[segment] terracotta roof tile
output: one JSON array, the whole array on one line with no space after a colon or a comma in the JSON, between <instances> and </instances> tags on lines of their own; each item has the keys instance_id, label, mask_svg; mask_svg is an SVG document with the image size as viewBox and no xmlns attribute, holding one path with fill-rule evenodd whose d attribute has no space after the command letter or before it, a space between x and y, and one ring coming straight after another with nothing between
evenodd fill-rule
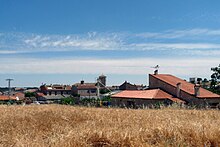
<instances>
[{"instance_id":1,"label":"terracotta roof tile","mask_svg":"<svg viewBox=\"0 0 220 147\"><path fill-rule=\"evenodd\" d=\"M21 100L25 99L25 94L22 92L18 92L14 94L14 96L19 98L19 100Z\"/></svg>"},{"instance_id":2,"label":"terracotta roof tile","mask_svg":"<svg viewBox=\"0 0 220 147\"><path fill-rule=\"evenodd\" d=\"M39 97L44 97L46 95L42 94L44 93L38 92L35 94Z\"/></svg>"},{"instance_id":3,"label":"terracotta roof tile","mask_svg":"<svg viewBox=\"0 0 220 147\"><path fill-rule=\"evenodd\" d=\"M80 84L82 83L77 83L73 85L77 87L77 89L96 89L96 83L88 83Z\"/></svg>"},{"instance_id":4,"label":"terracotta roof tile","mask_svg":"<svg viewBox=\"0 0 220 147\"><path fill-rule=\"evenodd\" d=\"M83 85L78 85L77 89L96 89L96 86L95 85L91 85L81 84Z\"/></svg>"},{"instance_id":5,"label":"terracotta roof tile","mask_svg":"<svg viewBox=\"0 0 220 147\"><path fill-rule=\"evenodd\" d=\"M0 99L1 101L8 100L9 100L9 97L6 95L0 95ZM10 96L10 100L17 100L15 96Z\"/></svg>"},{"instance_id":6,"label":"terracotta roof tile","mask_svg":"<svg viewBox=\"0 0 220 147\"><path fill-rule=\"evenodd\" d=\"M132 98L136 99L134 98L141 99L169 99L176 102L185 102L181 100L180 100L177 98L173 98L173 96L159 89L153 89L149 90L125 90L113 95L112 94L112 98Z\"/></svg>"},{"instance_id":7,"label":"terracotta roof tile","mask_svg":"<svg viewBox=\"0 0 220 147\"><path fill-rule=\"evenodd\" d=\"M181 90L182 90L192 95L194 95L194 84L192 84L186 81L176 77L172 75L166 74L160 74L156 75L152 74L150 75L156 78L173 86L176 87L177 83L181 83ZM201 87L200 90L200 96L197 97L199 98L220 98L220 95L213 93Z\"/></svg>"},{"instance_id":8,"label":"terracotta roof tile","mask_svg":"<svg viewBox=\"0 0 220 147\"><path fill-rule=\"evenodd\" d=\"M178 98L168 98L174 102L179 103L186 103L186 102Z\"/></svg>"}]
</instances>

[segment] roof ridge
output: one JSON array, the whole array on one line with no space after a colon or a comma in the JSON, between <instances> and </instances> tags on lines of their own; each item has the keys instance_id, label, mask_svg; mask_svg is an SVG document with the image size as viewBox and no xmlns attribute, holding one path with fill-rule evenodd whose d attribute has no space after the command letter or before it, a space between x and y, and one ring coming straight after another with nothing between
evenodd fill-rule
<instances>
[{"instance_id":1,"label":"roof ridge","mask_svg":"<svg viewBox=\"0 0 220 147\"><path fill-rule=\"evenodd\" d=\"M160 89L159 88L154 90L156 90L156 93L154 94L152 99L156 97L159 92Z\"/></svg>"},{"instance_id":2,"label":"roof ridge","mask_svg":"<svg viewBox=\"0 0 220 147\"><path fill-rule=\"evenodd\" d=\"M178 80L184 85L185 83L185 85L189 85L187 86L184 87L186 88L181 88L181 90L191 95L193 95L194 94L194 84L191 83L185 80L173 75L169 74L157 74L159 75L149 74L151 75L157 79L166 83L174 87L175 87L177 86L173 83L164 79L163 76L168 76L170 77L164 77L167 78L171 77L169 78L174 78ZM204 92L209 93L213 95L218 95L220 97L219 95L212 92L202 87L200 87L200 91L206 91ZM192 87L193 89L190 90L189 87L187 87L190 85L191 89ZM199 97L198 95L198 99L200 97L205 97L201 95Z\"/></svg>"}]
</instances>

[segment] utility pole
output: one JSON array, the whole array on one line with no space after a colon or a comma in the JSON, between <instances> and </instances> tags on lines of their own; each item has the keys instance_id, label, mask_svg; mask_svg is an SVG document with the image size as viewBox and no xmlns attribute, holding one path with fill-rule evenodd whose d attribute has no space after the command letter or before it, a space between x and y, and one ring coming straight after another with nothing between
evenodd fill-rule
<instances>
[{"instance_id":1,"label":"utility pole","mask_svg":"<svg viewBox=\"0 0 220 147\"><path fill-rule=\"evenodd\" d=\"M100 81L101 80L97 79L97 98L100 99Z\"/></svg>"},{"instance_id":2,"label":"utility pole","mask_svg":"<svg viewBox=\"0 0 220 147\"><path fill-rule=\"evenodd\" d=\"M11 81L13 81L13 79L9 79L11 78L5 80L8 81L8 96L10 102L11 87Z\"/></svg>"}]
</instances>

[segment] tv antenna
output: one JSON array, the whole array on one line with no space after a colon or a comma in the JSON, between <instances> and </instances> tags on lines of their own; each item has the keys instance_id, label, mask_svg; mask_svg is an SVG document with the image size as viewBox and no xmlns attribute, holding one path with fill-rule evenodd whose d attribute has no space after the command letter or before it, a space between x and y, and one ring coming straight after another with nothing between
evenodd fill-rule
<instances>
[{"instance_id":1,"label":"tv antenna","mask_svg":"<svg viewBox=\"0 0 220 147\"><path fill-rule=\"evenodd\" d=\"M153 68L157 70L161 67L158 65L155 66L150 68Z\"/></svg>"}]
</instances>

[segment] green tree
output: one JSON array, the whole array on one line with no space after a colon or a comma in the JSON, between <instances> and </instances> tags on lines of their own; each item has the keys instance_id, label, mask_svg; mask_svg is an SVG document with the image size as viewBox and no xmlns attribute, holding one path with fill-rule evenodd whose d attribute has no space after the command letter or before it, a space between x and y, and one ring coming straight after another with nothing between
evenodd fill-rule
<instances>
[{"instance_id":1,"label":"green tree","mask_svg":"<svg viewBox=\"0 0 220 147\"><path fill-rule=\"evenodd\" d=\"M72 97L68 97L61 99L61 104L68 105L74 105L75 103L75 99Z\"/></svg>"},{"instance_id":2,"label":"green tree","mask_svg":"<svg viewBox=\"0 0 220 147\"><path fill-rule=\"evenodd\" d=\"M210 87L211 89L215 89L217 84L220 79L220 63L219 66L211 68L212 73L213 72L211 76L211 83Z\"/></svg>"},{"instance_id":3,"label":"green tree","mask_svg":"<svg viewBox=\"0 0 220 147\"><path fill-rule=\"evenodd\" d=\"M109 92L109 90L105 89L101 89L100 92L100 94L104 94Z\"/></svg>"},{"instance_id":4,"label":"green tree","mask_svg":"<svg viewBox=\"0 0 220 147\"><path fill-rule=\"evenodd\" d=\"M37 95L33 92L26 92L25 95L25 97L30 97L28 98L32 97L35 97Z\"/></svg>"},{"instance_id":5,"label":"green tree","mask_svg":"<svg viewBox=\"0 0 220 147\"><path fill-rule=\"evenodd\" d=\"M202 82L202 78L197 78L197 84L200 84Z\"/></svg>"}]
</instances>

